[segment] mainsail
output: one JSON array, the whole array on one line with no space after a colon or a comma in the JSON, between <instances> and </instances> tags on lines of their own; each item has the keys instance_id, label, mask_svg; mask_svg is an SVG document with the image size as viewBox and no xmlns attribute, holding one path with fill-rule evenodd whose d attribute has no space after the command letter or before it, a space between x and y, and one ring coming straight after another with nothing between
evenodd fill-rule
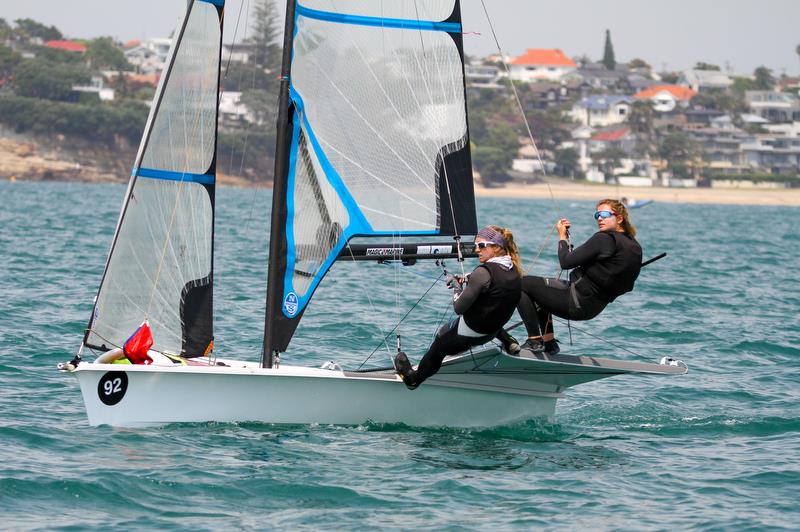
<instances>
[{"instance_id":1,"label":"mainsail","mask_svg":"<svg viewBox=\"0 0 800 532\"><path fill-rule=\"evenodd\" d=\"M279 130L278 158L285 157L285 169L276 161L276 180L270 254L270 272L265 349L268 353L284 351L318 284L351 238L358 236L382 236L475 234L476 226L464 84L462 39L459 1L306 0L301 3L290 2L287 12L288 53L284 57L282 96L285 123Z\"/></svg>"},{"instance_id":2,"label":"mainsail","mask_svg":"<svg viewBox=\"0 0 800 532\"><path fill-rule=\"evenodd\" d=\"M161 79L140 146L84 344L102 349L120 346L145 318L149 320L154 340L153 349L191 357L204 355L212 346L213 235L218 92L222 20L224 0L191 0L172 45L168 62Z\"/></svg>"}]
</instances>

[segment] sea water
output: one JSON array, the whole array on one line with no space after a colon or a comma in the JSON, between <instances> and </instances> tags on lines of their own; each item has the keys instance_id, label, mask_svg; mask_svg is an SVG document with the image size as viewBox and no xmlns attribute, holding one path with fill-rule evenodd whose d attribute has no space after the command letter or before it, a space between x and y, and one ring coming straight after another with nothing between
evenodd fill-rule
<instances>
[{"instance_id":1,"label":"sea water","mask_svg":"<svg viewBox=\"0 0 800 532\"><path fill-rule=\"evenodd\" d=\"M556 325L564 352L652 362L669 355L687 362L691 372L679 377L622 376L574 388L559 402L556 418L483 429L413 428L398 424L366 424L355 426L185 423L140 431L88 426L76 380L55 370L56 363L72 358L89 316L125 189L117 185L5 182L0 183L0 498L0 529L381 529L796 529L800 521L800 285L800 210L794 208L653 203L632 213L647 258L666 251L669 256L644 269L633 292L615 301L595 321ZM449 292L436 279L443 271L431 262L403 269L384 264L337 264L324 280L282 361L317 366L331 359L348 368L388 365L389 353L380 341L432 284L436 284L400 325L403 347L416 361L447 314ZM258 359L263 325L270 191L222 188L218 189L215 276L216 350L219 356ZM594 233L593 202L560 200L478 199L478 221L513 228L530 274L557 275L552 227L558 217L569 217L577 244ZM459 271L457 262L447 261L448 271Z\"/></svg>"}]
</instances>

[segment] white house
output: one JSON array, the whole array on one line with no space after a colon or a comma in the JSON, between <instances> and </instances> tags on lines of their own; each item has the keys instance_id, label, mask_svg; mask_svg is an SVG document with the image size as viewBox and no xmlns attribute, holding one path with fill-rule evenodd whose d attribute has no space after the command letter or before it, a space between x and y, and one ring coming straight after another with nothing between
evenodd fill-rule
<instances>
[{"instance_id":1,"label":"white house","mask_svg":"<svg viewBox=\"0 0 800 532\"><path fill-rule=\"evenodd\" d=\"M115 96L115 90L105 86L105 82L103 76L92 76L88 85L73 86L71 89L78 92L93 93L97 94L100 100L105 101L113 101Z\"/></svg>"},{"instance_id":2,"label":"white house","mask_svg":"<svg viewBox=\"0 0 800 532\"><path fill-rule=\"evenodd\" d=\"M591 95L576 102L568 114L571 118L580 123L587 126L600 127L621 123L626 121L633 100L629 97L620 95Z\"/></svg>"},{"instance_id":3,"label":"white house","mask_svg":"<svg viewBox=\"0 0 800 532\"><path fill-rule=\"evenodd\" d=\"M726 90L733 84L733 80L726 74L720 71L712 70L688 70L683 72L678 82L679 85L687 86L696 92L705 92L710 90L719 89Z\"/></svg>"},{"instance_id":4,"label":"white house","mask_svg":"<svg viewBox=\"0 0 800 532\"><path fill-rule=\"evenodd\" d=\"M151 38L141 41L138 40L130 41L124 45L124 54L129 63L133 65L140 73L149 73L160 72L164 67L168 58L169 51L171 44L171 38Z\"/></svg>"},{"instance_id":5,"label":"white house","mask_svg":"<svg viewBox=\"0 0 800 532\"><path fill-rule=\"evenodd\" d=\"M528 49L526 53L513 59L509 65L510 78L517 81L531 82L542 80L559 80L577 69L577 64L568 57L559 49Z\"/></svg>"},{"instance_id":6,"label":"white house","mask_svg":"<svg viewBox=\"0 0 800 532\"><path fill-rule=\"evenodd\" d=\"M673 111L677 107L686 107L690 101L697 93L692 89L678 85L654 85L646 89L635 94L633 97L638 100L649 100L654 110L661 113Z\"/></svg>"},{"instance_id":7,"label":"white house","mask_svg":"<svg viewBox=\"0 0 800 532\"><path fill-rule=\"evenodd\" d=\"M241 100L242 92L224 91L220 93L219 109L220 117L224 120L237 121L244 120L253 124L256 119L254 115Z\"/></svg>"}]
</instances>

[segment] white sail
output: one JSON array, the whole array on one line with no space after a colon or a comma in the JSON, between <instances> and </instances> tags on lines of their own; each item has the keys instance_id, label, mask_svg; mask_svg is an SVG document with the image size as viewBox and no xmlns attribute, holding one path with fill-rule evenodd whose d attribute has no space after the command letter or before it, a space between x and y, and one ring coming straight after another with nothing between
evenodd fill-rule
<instances>
[{"instance_id":1,"label":"white sail","mask_svg":"<svg viewBox=\"0 0 800 532\"><path fill-rule=\"evenodd\" d=\"M211 343L212 271L216 129L221 30L221 0L190 2L184 22L176 38L156 96L129 189L96 303L86 344L103 349L121 345L144 318L149 319L154 339L154 349L189 356L202 355Z\"/></svg>"}]
</instances>

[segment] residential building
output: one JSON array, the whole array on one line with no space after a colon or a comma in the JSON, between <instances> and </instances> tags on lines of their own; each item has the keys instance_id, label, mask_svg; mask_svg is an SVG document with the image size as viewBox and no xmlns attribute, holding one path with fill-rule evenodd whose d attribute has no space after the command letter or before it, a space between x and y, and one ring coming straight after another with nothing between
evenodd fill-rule
<instances>
[{"instance_id":1,"label":"residential building","mask_svg":"<svg viewBox=\"0 0 800 532\"><path fill-rule=\"evenodd\" d=\"M249 63L256 50L256 45L249 43L231 43L222 45L222 57L224 62L243 63Z\"/></svg>"},{"instance_id":2,"label":"residential building","mask_svg":"<svg viewBox=\"0 0 800 532\"><path fill-rule=\"evenodd\" d=\"M101 76L92 76L89 84L80 86L73 86L72 90L79 92L97 94L98 98L103 101L113 101L115 97L115 93L114 89L106 86L104 78Z\"/></svg>"},{"instance_id":3,"label":"residential building","mask_svg":"<svg viewBox=\"0 0 800 532\"><path fill-rule=\"evenodd\" d=\"M599 153L613 148L620 149L630 156L633 152L636 144L636 139L628 126L613 126L593 133L588 142L588 148L590 153Z\"/></svg>"},{"instance_id":4,"label":"residential building","mask_svg":"<svg viewBox=\"0 0 800 532\"><path fill-rule=\"evenodd\" d=\"M683 72L677 84L686 86L697 92L706 92L712 90L725 90L729 88L733 85L733 81L728 75L723 72L714 70L688 70Z\"/></svg>"},{"instance_id":5,"label":"residential building","mask_svg":"<svg viewBox=\"0 0 800 532\"><path fill-rule=\"evenodd\" d=\"M673 111L679 106L685 108L693 96L698 93L695 91L684 86L676 85L654 85L633 95L633 98L640 100L649 100L653 108L656 112L665 113Z\"/></svg>"},{"instance_id":6,"label":"residential building","mask_svg":"<svg viewBox=\"0 0 800 532\"><path fill-rule=\"evenodd\" d=\"M474 64L467 64L465 67L465 75L466 83L468 88L482 88L497 89L502 87L499 82L502 76L500 68L494 65Z\"/></svg>"},{"instance_id":7,"label":"residential building","mask_svg":"<svg viewBox=\"0 0 800 532\"><path fill-rule=\"evenodd\" d=\"M564 54L561 49L528 49L526 53L513 59L509 65L510 77L514 80L528 82L543 80L559 80L576 70L577 66L575 62Z\"/></svg>"},{"instance_id":8,"label":"residential building","mask_svg":"<svg viewBox=\"0 0 800 532\"><path fill-rule=\"evenodd\" d=\"M63 40L53 40L47 41L44 45L45 47L55 49L77 53L85 53L87 49L84 45L73 41Z\"/></svg>"},{"instance_id":9,"label":"residential building","mask_svg":"<svg viewBox=\"0 0 800 532\"><path fill-rule=\"evenodd\" d=\"M787 137L779 135L760 134L752 136L741 144L741 149L746 164L755 169L768 172L773 174L800 175L800 137Z\"/></svg>"},{"instance_id":10,"label":"residential building","mask_svg":"<svg viewBox=\"0 0 800 532\"><path fill-rule=\"evenodd\" d=\"M686 129L685 133L694 141L703 154L704 163L707 169L715 173L737 174L748 169L741 147L742 143L749 137L747 133L733 125L730 117L724 116L712 121L713 125L708 127Z\"/></svg>"},{"instance_id":11,"label":"residential building","mask_svg":"<svg viewBox=\"0 0 800 532\"><path fill-rule=\"evenodd\" d=\"M796 95L789 93L770 91L746 91L745 98L752 113L772 122L779 123L784 123L796 121L800 121L800 100Z\"/></svg>"},{"instance_id":12,"label":"residential building","mask_svg":"<svg viewBox=\"0 0 800 532\"><path fill-rule=\"evenodd\" d=\"M255 115L248 109L246 105L241 102L242 92L224 91L220 93L219 109L220 119L223 123L228 124L232 123L239 124L244 121L251 123L255 123L256 119Z\"/></svg>"},{"instance_id":13,"label":"residential building","mask_svg":"<svg viewBox=\"0 0 800 532\"><path fill-rule=\"evenodd\" d=\"M123 46L123 50L125 57L131 65L133 65L139 73L146 74L160 72L164 67L168 58L171 42L171 38L151 38L143 41L134 40L127 43Z\"/></svg>"},{"instance_id":14,"label":"residential building","mask_svg":"<svg viewBox=\"0 0 800 532\"><path fill-rule=\"evenodd\" d=\"M545 81L528 84L518 90L526 110L541 110L556 106L567 104L575 99L581 92L582 88L580 83L574 80L568 82L563 80L560 82L549 82Z\"/></svg>"},{"instance_id":15,"label":"residential building","mask_svg":"<svg viewBox=\"0 0 800 532\"><path fill-rule=\"evenodd\" d=\"M601 127L625 122L627 118L633 100L629 96L615 95L590 95L576 102L568 114L574 120L584 125L596 127Z\"/></svg>"}]
</instances>

